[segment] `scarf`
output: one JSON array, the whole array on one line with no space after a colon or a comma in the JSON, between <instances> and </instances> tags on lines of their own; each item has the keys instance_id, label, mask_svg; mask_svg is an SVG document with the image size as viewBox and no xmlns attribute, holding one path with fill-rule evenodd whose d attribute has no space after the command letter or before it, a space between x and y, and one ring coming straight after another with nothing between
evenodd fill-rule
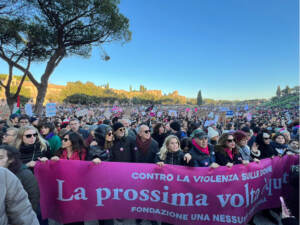
<instances>
[{"instance_id":1,"label":"scarf","mask_svg":"<svg viewBox=\"0 0 300 225\"><path fill-rule=\"evenodd\" d=\"M51 139L55 134L52 132L51 132L44 138L47 140Z\"/></svg>"},{"instance_id":2,"label":"scarf","mask_svg":"<svg viewBox=\"0 0 300 225\"><path fill-rule=\"evenodd\" d=\"M224 149L227 154L231 159L232 161L233 159L233 151L227 148Z\"/></svg>"},{"instance_id":3,"label":"scarf","mask_svg":"<svg viewBox=\"0 0 300 225\"><path fill-rule=\"evenodd\" d=\"M200 151L205 154L209 155L210 154L209 151L208 146L205 148L200 147L193 138L192 143L196 149Z\"/></svg>"},{"instance_id":4,"label":"scarf","mask_svg":"<svg viewBox=\"0 0 300 225\"><path fill-rule=\"evenodd\" d=\"M144 155L145 154L146 154L150 146L151 142L151 138L150 138L144 142L142 142L141 138L137 135L136 139L136 143L139 150L140 149Z\"/></svg>"},{"instance_id":5,"label":"scarf","mask_svg":"<svg viewBox=\"0 0 300 225\"><path fill-rule=\"evenodd\" d=\"M85 149L82 149L81 154L77 151L73 151L71 156L72 157L68 158L68 153L66 149L63 149L62 153L60 157L60 159L75 160L85 160L86 153Z\"/></svg>"}]
</instances>

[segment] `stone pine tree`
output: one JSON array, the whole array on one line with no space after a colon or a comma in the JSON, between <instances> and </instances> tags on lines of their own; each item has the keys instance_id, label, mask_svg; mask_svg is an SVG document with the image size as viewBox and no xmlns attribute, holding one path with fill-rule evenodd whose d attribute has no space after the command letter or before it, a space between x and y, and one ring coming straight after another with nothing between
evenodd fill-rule
<instances>
[{"instance_id":1,"label":"stone pine tree","mask_svg":"<svg viewBox=\"0 0 300 225\"><path fill-rule=\"evenodd\" d=\"M114 41L128 42L131 38L131 33L129 30L129 20L119 12L118 4L120 0L23 0L21 1L7 1L6 8L14 8L19 5L25 5L19 11L24 12L19 15L12 15L1 10L0 19L0 59L4 60L8 65L11 65L27 75L33 84L37 89L37 95L35 109L36 114L42 114L44 98L45 98L49 79L53 72L63 59L69 56L80 56L86 58L90 56L93 48L98 47L101 51L101 45L105 43L110 43ZM34 78L34 74L23 64L27 62L30 56L32 62L44 62L45 66L39 81ZM11 58L17 56L16 61ZM105 60L110 59L107 56Z\"/></svg>"},{"instance_id":2,"label":"stone pine tree","mask_svg":"<svg viewBox=\"0 0 300 225\"><path fill-rule=\"evenodd\" d=\"M199 106L203 104L202 93L201 95L201 90L198 91L197 100L197 105Z\"/></svg>"},{"instance_id":3,"label":"stone pine tree","mask_svg":"<svg viewBox=\"0 0 300 225\"><path fill-rule=\"evenodd\" d=\"M277 87L276 96L279 97L281 96L281 91L280 86Z\"/></svg>"}]
</instances>

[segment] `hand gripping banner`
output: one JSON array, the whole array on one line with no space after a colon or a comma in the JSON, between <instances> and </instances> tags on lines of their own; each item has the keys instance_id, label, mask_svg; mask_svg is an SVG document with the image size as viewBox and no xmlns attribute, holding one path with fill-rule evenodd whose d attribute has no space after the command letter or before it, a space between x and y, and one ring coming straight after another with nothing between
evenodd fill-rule
<instances>
[{"instance_id":1,"label":"hand gripping banner","mask_svg":"<svg viewBox=\"0 0 300 225\"><path fill-rule=\"evenodd\" d=\"M186 225L195 224L245 224L258 211L262 209L280 207L279 196L285 196L289 189L289 172L291 165L298 164L299 160L298 156L286 156L262 160L258 163L251 163L247 166L241 165L236 165L231 168L221 167L216 169L206 168L194 168L166 165L162 169L154 164L125 163L103 162L98 165L85 161L76 161L60 160L56 162L52 161L37 164L35 170L40 189L40 199L43 218L51 218L62 223L117 218L138 218L159 221L164 221L169 223Z\"/></svg>"}]
</instances>

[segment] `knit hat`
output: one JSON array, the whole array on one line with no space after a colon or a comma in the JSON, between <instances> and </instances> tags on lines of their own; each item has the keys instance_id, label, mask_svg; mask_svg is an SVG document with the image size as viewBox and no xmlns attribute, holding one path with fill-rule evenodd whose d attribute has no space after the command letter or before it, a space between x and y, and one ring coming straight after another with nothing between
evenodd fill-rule
<instances>
[{"instance_id":1,"label":"knit hat","mask_svg":"<svg viewBox=\"0 0 300 225\"><path fill-rule=\"evenodd\" d=\"M170 122L170 126L173 130L177 131L180 131L181 126L180 126L179 122L175 121L174 120L171 124Z\"/></svg>"},{"instance_id":2,"label":"knit hat","mask_svg":"<svg viewBox=\"0 0 300 225\"><path fill-rule=\"evenodd\" d=\"M120 128L124 127L124 125L122 123L118 122L117 122L113 124L113 131L116 131Z\"/></svg>"},{"instance_id":3,"label":"knit hat","mask_svg":"<svg viewBox=\"0 0 300 225\"><path fill-rule=\"evenodd\" d=\"M214 137L219 136L219 134L216 130L211 127L208 127L208 136L210 139Z\"/></svg>"},{"instance_id":4,"label":"knit hat","mask_svg":"<svg viewBox=\"0 0 300 225\"><path fill-rule=\"evenodd\" d=\"M236 142L240 142L242 139L247 138L247 134L243 131L239 130L237 131L233 134L234 138L236 141Z\"/></svg>"}]
</instances>

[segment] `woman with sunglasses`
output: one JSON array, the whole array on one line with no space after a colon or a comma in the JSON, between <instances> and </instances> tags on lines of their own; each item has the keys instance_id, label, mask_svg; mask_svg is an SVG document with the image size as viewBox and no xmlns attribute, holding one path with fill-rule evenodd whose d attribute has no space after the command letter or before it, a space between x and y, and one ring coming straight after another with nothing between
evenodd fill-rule
<instances>
[{"instance_id":1,"label":"woman with sunglasses","mask_svg":"<svg viewBox=\"0 0 300 225\"><path fill-rule=\"evenodd\" d=\"M233 134L231 133L223 133L219 139L218 143L215 147L215 149L216 163L222 166L226 166L231 167L235 164L239 164L243 163L244 164L248 164L249 162L250 161L243 160L241 155L235 143Z\"/></svg>"},{"instance_id":2,"label":"woman with sunglasses","mask_svg":"<svg viewBox=\"0 0 300 225\"><path fill-rule=\"evenodd\" d=\"M91 160L96 164L101 162L102 161L108 161L110 157L110 150L113 145L113 139L114 141L112 129L110 126L104 124L100 124L97 129L94 130L94 136L96 144L97 145L91 145L88 153L87 160Z\"/></svg>"},{"instance_id":3,"label":"woman with sunglasses","mask_svg":"<svg viewBox=\"0 0 300 225\"><path fill-rule=\"evenodd\" d=\"M51 157L50 149L48 145L47 141L42 138L37 129L33 126L24 126L19 129L16 141L16 148L20 151L21 155L20 157L22 162L23 163L28 167L32 169L33 169L35 165L37 160L45 161L46 160Z\"/></svg>"},{"instance_id":4,"label":"woman with sunglasses","mask_svg":"<svg viewBox=\"0 0 300 225\"><path fill-rule=\"evenodd\" d=\"M95 143L96 141L97 145L91 145L87 156L87 160L92 160L93 163L98 164L102 162L100 161L108 161L110 157L110 150L113 144L113 135L112 128L109 126L105 124L101 124L94 131ZM109 220L100 220L98 221L99 225L113 225L114 223L113 219Z\"/></svg>"},{"instance_id":5,"label":"woman with sunglasses","mask_svg":"<svg viewBox=\"0 0 300 225\"><path fill-rule=\"evenodd\" d=\"M271 142L271 136L268 130L264 129L257 135L254 147L260 150L261 154L259 158L260 159L271 158L278 155L278 152L272 147Z\"/></svg>"},{"instance_id":6,"label":"woman with sunglasses","mask_svg":"<svg viewBox=\"0 0 300 225\"><path fill-rule=\"evenodd\" d=\"M75 160L84 160L86 159L87 151L84 141L81 135L76 132L69 131L63 135L62 142L62 147L59 151L58 149L57 153L50 159L56 161L60 159Z\"/></svg>"}]
</instances>

